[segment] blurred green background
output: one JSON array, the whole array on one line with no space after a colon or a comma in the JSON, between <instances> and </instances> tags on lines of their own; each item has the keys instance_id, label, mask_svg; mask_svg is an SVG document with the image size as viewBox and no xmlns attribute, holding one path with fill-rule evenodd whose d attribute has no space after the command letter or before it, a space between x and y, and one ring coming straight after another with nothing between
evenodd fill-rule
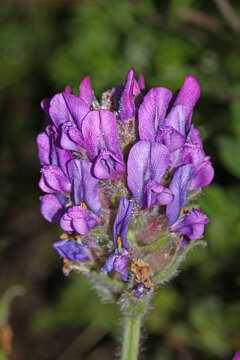
<instances>
[{"instance_id":1,"label":"blurred green background","mask_svg":"<svg viewBox=\"0 0 240 360\"><path fill-rule=\"evenodd\" d=\"M206 230L207 248L197 250L189 256L179 276L155 295L153 307L147 319L143 337L142 358L149 360L199 360L232 359L233 353L240 348L240 206L240 1L226 0L149 0L21 1L2 1L0 8L0 110L1 117L0 166L1 175L0 210L1 217L0 254L1 267L0 288L2 296L0 303L0 339L9 359L109 360L116 356L121 335L119 313L114 305L102 305L85 278L74 274L67 279L61 274L61 262L50 244L57 239L57 227L43 220L39 213L39 191L37 186L40 169L34 137L46 126L46 119L40 107L40 100L62 90L69 83L76 92L82 77L90 74L97 95L108 88L123 82L130 67L144 74L147 87L165 86L175 90L180 87L186 74L191 74L199 80L202 94L194 113L193 120L205 141L205 151L211 156L216 172L215 180L200 196L201 209L209 215L211 221ZM6 290L18 284L24 287L26 293L7 304ZM11 337L3 324L10 326L12 333Z\"/></svg>"}]
</instances>

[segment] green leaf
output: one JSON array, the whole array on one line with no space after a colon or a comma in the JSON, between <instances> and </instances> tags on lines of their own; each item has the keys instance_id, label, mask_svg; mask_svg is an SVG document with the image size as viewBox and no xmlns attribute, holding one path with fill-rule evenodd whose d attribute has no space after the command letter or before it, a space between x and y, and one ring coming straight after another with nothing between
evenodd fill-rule
<instances>
[{"instance_id":1,"label":"green leaf","mask_svg":"<svg viewBox=\"0 0 240 360\"><path fill-rule=\"evenodd\" d=\"M218 145L221 159L225 167L233 174L238 177L240 177L240 155L239 157L240 151L240 141L229 137L223 136L222 136L218 138Z\"/></svg>"}]
</instances>

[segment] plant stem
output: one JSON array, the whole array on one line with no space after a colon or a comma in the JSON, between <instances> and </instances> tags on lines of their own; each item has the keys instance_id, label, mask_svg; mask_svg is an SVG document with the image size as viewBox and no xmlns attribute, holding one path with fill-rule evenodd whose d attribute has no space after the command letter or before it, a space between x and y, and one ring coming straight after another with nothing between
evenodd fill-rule
<instances>
[{"instance_id":1,"label":"plant stem","mask_svg":"<svg viewBox=\"0 0 240 360\"><path fill-rule=\"evenodd\" d=\"M134 316L126 316L124 319L124 329L123 342L122 349L121 360L137 360L138 358L139 346L140 334L141 320L142 316L141 315L138 315Z\"/></svg>"}]
</instances>

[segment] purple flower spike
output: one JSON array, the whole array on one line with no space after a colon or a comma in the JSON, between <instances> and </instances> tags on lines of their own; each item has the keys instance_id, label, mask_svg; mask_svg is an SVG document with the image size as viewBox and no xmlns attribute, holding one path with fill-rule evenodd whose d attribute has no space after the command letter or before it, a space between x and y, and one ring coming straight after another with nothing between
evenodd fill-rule
<instances>
[{"instance_id":1,"label":"purple flower spike","mask_svg":"<svg viewBox=\"0 0 240 360\"><path fill-rule=\"evenodd\" d=\"M149 180L146 185L144 189L144 194L146 198L146 204L149 209L156 204L160 205L166 205L172 202L174 197L170 190L153 180Z\"/></svg>"},{"instance_id":2,"label":"purple flower spike","mask_svg":"<svg viewBox=\"0 0 240 360\"><path fill-rule=\"evenodd\" d=\"M234 355L234 356L233 360L240 360L240 351L238 352Z\"/></svg>"},{"instance_id":3,"label":"purple flower spike","mask_svg":"<svg viewBox=\"0 0 240 360\"><path fill-rule=\"evenodd\" d=\"M86 160L75 159L68 162L67 166L69 179L71 180L72 188L72 194L74 202L77 206L81 203L85 203L87 205L88 209L92 210L95 214L100 215L100 206L101 208L98 190L98 179L92 176L91 172L91 168L92 164Z\"/></svg>"},{"instance_id":4,"label":"purple flower spike","mask_svg":"<svg viewBox=\"0 0 240 360\"><path fill-rule=\"evenodd\" d=\"M192 209L186 214L181 217L176 223L171 226L171 231L175 232L179 232L187 236L189 239L194 240L199 239L203 234L205 225L209 222L209 218L204 213L197 209Z\"/></svg>"},{"instance_id":5,"label":"purple flower spike","mask_svg":"<svg viewBox=\"0 0 240 360\"><path fill-rule=\"evenodd\" d=\"M139 135L141 140L146 140L152 142L154 142L156 138L159 129L163 124L168 106L172 96L172 94L170 90L166 88L158 87L160 88L154 88L150 90L145 96L143 102L140 106L138 115L139 121Z\"/></svg>"},{"instance_id":6,"label":"purple flower spike","mask_svg":"<svg viewBox=\"0 0 240 360\"><path fill-rule=\"evenodd\" d=\"M69 180L58 166L51 165L47 166L45 164L41 170L42 175L39 184L39 188L40 186L41 190L48 193L63 192L69 193L71 190L71 184Z\"/></svg>"},{"instance_id":7,"label":"purple flower spike","mask_svg":"<svg viewBox=\"0 0 240 360\"><path fill-rule=\"evenodd\" d=\"M53 246L56 250L58 252L59 256L63 258L67 258L74 261L82 261L91 259L91 255L89 247L87 241L83 241L82 244L81 244L74 240L68 239L63 239L65 240L61 240L54 243Z\"/></svg>"},{"instance_id":8,"label":"purple flower spike","mask_svg":"<svg viewBox=\"0 0 240 360\"><path fill-rule=\"evenodd\" d=\"M157 143L151 143L147 141L140 141L131 148L129 155L127 164L128 172L128 179L127 177L128 186L135 198L137 203L144 206L144 196L145 186L148 180L153 180L158 183L160 183L162 177L167 169L169 162L170 156L167 147L161 144Z\"/></svg>"},{"instance_id":9,"label":"purple flower spike","mask_svg":"<svg viewBox=\"0 0 240 360\"><path fill-rule=\"evenodd\" d=\"M137 286L136 290L135 291L135 296L139 299L143 294L145 287L143 283L139 283Z\"/></svg>"},{"instance_id":10,"label":"purple flower spike","mask_svg":"<svg viewBox=\"0 0 240 360\"><path fill-rule=\"evenodd\" d=\"M51 194L45 195L40 197L41 204L40 207L40 211L42 215L47 221L51 222L55 222L59 221L62 215L63 215L65 211L65 207L68 201L68 199L63 195L59 193L55 194Z\"/></svg>"},{"instance_id":11,"label":"purple flower spike","mask_svg":"<svg viewBox=\"0 0 240 360\"><path fill-rule=\"evenodd\" d=\"M186 76L183 84L177 95L177 97L174 103L174 105L183 105L187 106L188 111L187 114L187 128L189 129L191 121L192 113L195 105L200 96L200 87L198 82L194 77L187 75L189 76Z\"/></svg>"},{"instance_id":12,"label":"purple flower spike","mask_svg":"<svg viewBox=\"0 0 240 360\"><path fill-rule=\"evenodd\" d=\"M92 88L90 80L90 76L87 76L83 78L80 84L80 97L84 102L90 106L96 100L93 89Z\"/></svg>"},{"instance_id":13,"label":"purple flower spike","mask_svg":"<svg viewBox=\"0 0 240 360\"><path fill-rule=\"evenodd\" d=\"M188 186L191 179L194 174L195 170L194 166L192 164L188 164L180 167L177 169L173 176L173 178L169 187L174 196L174 200L168 205L167 204L167 209L166 213L168 218L168 225L170 226L175 223L179 215L181 208L185 207Z\"/></svg>"},{"instance_id":14,"label":"purple flower spike","mask_svg":"<svg viewBox=\"0 0 240 360\"><path fill-rule=\"evenodd\" d=\"M117 249L116 249L114 253L109 256L103 268L101 268L100 272L104 274L108 272L115 271L119 272L122 276L122 281L127 281L128 277L127 264L129 260L130 256L127 250L126 249L122 249L120 253Z\"/></svg>"},{"instance_id":15,"label":"purple flower spike","mask_svg":"<svg viewBox=\"0 0 240 360\"><path fill-rule=\"evenodd\" d=\"M125 170L125 166L123 160L123 156L119 148L117 127L115 115L111 111L105 110L100 110L98 111L92 111L84 118L82 126L82 132L84 137L85 145L90 160L95 162L93 170L96 177L106 179L113 177L115 178Z\"/></svg>"},{"instance_id":16,"label":"purple flower spike","mask_svg":"<svg viewBox=\"0 0 240 360\"><path fill-rule=\"evenodd\" d=\"M119 244L118 243L119 239L123 248L127 248L127 236L128 226L130 219L133 206L133 201L127 199L123 197L120 197L118 210L115 219L113 227L113 234L114 246L117 250Z\"/></svg>"},{"instance_id":17,"label":"purple flower spike","mask_svg":"<svg viewBox=\"0 0 240 360\"><path fill-rule=\"evenodd\" d=\"M61 217L60 224L60 225L64 231L71 232L75 231L78 233L82 235L87 234L91 229L92 228L98 224L98 219L96 215L92 212L87 209L84 206L80 205L79 206L75 206L68 208L67 212Z\"/></svg>"},{"instance_id":18,"label":"purple flower spike","mask_svg":"<svg viewBox=\"0 0 240 360\"><path fill-rule=\"evenodd\" d=\"M134 85L135 78L134 77L134 70L130 69L127 75L126 81L124 85L124 88L121 97L119 107L119 118L122 122L135 116L135 107L133 95Z\"/></svg>"}]
</instances>

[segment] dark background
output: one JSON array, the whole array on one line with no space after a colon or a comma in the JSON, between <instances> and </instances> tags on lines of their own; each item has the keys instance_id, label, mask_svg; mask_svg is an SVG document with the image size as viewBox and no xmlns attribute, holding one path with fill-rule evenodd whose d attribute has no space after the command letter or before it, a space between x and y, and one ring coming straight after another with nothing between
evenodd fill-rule
<instances>
[{"instance_id":1,"label":"dark background","mask_svg":"<svg viewBox=\"0 0 240 360\"><path fill-rule=\"evenodd\" d=\"M40 106L41 99L60 91L68 84L77 92L81 78L90 74L96 94L123 82L130 66L145 75L147 88L164 85L174 91L180 87L186 74L191 74L199 80L202 94L194 113L193 120L200 130L205 143L205 150L211 157L216 173L214 181L199 197L201 208L212 219L206 231L207 248L197 250L189 256L179 276L155 295L153 308L147 317L142 348L142 358L149 360L199 360L232 359L233 353L240 348L240 275L239 271L240 239L239 207L240 189L240 0L178 0L160 1L154 0L24 1L0 2L0 169L1 173L0 202L1 227L0 250L1 275L0 280L0 321L2 325L0 335L3 348L12 353L6 357L12 360L44 359L77 360L110 360L116 356L121 336L119 313L115 305L102 305L85 278L74 273L67 279L61 274L61 262L51 246L58 236L57 227L41 218L39 211L39 166L35 141L36 136L47 124ZM14 292L22 295L9 302L9 295ZM12 330L12 342L9 334Z\"/></svg>"}]
</instances>

